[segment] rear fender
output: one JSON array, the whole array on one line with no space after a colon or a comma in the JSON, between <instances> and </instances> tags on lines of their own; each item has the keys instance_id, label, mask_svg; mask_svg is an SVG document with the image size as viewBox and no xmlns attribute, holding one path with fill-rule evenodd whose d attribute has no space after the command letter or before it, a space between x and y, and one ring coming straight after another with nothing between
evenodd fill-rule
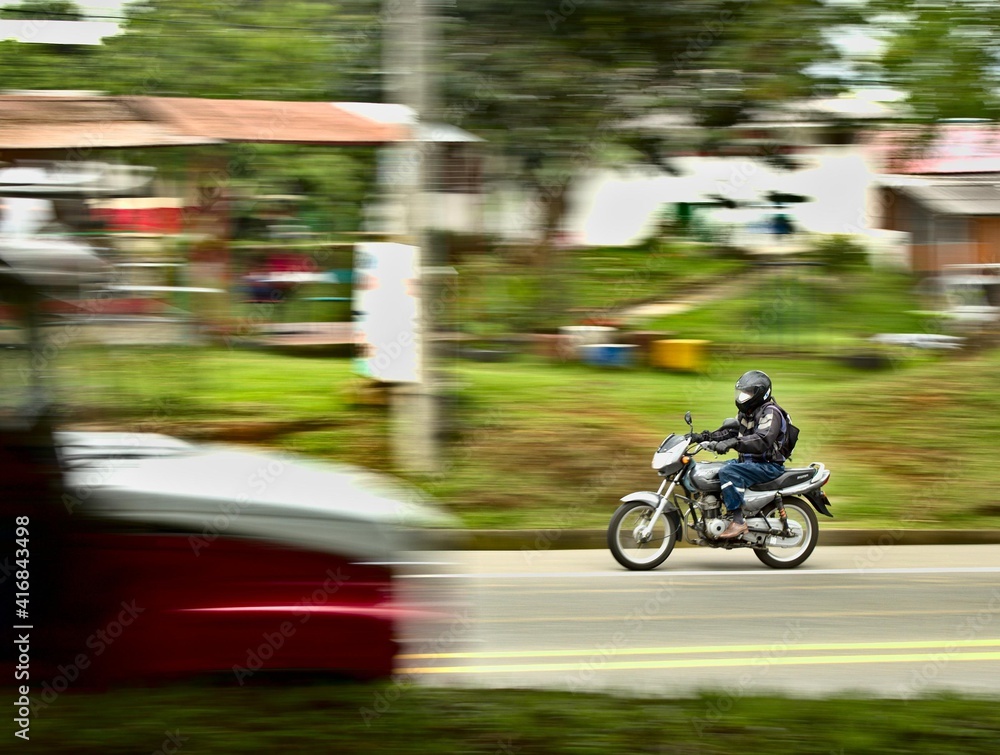
<instances>
[{"instance_id":1,"label":"rear fender","mask_svg":"<svg viewBox=\"0 0 1000 755\"><path fill-rule=\"evenodd\" d=\"M816 488L802 494L814 507L822 515L832 518L834 516L829 510L830 501L821 488Z\"/></svg>"}]
</instances>

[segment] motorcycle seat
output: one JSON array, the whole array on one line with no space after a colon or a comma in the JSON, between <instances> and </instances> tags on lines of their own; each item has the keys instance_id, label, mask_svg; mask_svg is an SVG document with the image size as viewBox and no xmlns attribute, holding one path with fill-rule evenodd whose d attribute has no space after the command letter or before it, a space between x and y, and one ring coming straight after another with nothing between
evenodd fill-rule
<instances>
[{"instance_id":1,"label":"motorcycle seat","mask_svg":"<svg viewBox=\"0 0 1000 755\"><path fill-rule=\"evenodd\" d=\"M751 491L772 491L777 490L806 482L811 479L816 472L816 468L806 468L790 469L774 480L749 486Z\"/></svg>"}]
</instances>

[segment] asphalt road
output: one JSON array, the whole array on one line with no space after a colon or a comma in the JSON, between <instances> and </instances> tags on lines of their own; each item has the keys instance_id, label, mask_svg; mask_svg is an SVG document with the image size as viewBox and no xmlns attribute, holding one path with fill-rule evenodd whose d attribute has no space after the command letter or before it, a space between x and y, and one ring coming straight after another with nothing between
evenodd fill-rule
<instances>
[{"instance_id":1,"label":"asphalt road","mask_svg":"<svg viewBox=\"0 0 1000 755\"><path fill-rule=\"evenodd\" d=\"M703 549L677 549L663 566L651 572L630 572L618 566L607 551L484 551L419 554L431 564L410 566L402 581L408 598L448 607L449 619L407 627L408 642L398 659L399 682L450 686L531 687L683 696L706 690L717 696L720 710L737 697L775 692L809 696L858 693L905 698L943 689L1000 695L1000 545L966 546L819 547L807 563L795 570L779 571L763 567L750 552L720 552Z\"/></svg>"}]
</instances>

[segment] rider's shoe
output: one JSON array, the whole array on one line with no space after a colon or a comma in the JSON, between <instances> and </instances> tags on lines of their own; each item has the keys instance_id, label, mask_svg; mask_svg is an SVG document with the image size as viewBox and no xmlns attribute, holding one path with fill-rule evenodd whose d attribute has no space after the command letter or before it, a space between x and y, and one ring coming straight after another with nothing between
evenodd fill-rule
<instances>
[{"instance_id":1,"label":"rider's shoe","mask_svg":"<svg viewBox=\"0 0 1000 755\"><path fill-rule=\"evenodd\" d=\"M730 523L726 530L721 533L718 537L720 539L728 539L737 537L749 531L746 523L738 524L735 522L730 522Z\"/></svg>"}]
</instances>

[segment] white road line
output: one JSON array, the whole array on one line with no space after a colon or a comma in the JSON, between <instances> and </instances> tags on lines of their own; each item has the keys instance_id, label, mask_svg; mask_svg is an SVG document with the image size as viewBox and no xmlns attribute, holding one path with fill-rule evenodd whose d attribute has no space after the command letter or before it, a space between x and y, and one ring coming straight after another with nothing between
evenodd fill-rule
<instances>
[{"instance_id":1,"label":"white road line","mask_svg":"<svg viewBox=\"0 0 1000 755\"><path fill-rule=\"evenodd\" d=\"M668 569L645 571L536 572L460 573L399 574L397 578L420 579L527 579L610 578L623 577L634 579L646 577L722 577L769 576L773 578L811 576L847 575L864 576L897 575L987 574L1000 573L1000 566L983 566L979 567L909 567L887 568L851 568L784 570L759 569L741 570L686 570L672 571Z\"/></svg>"}]
</instances>

